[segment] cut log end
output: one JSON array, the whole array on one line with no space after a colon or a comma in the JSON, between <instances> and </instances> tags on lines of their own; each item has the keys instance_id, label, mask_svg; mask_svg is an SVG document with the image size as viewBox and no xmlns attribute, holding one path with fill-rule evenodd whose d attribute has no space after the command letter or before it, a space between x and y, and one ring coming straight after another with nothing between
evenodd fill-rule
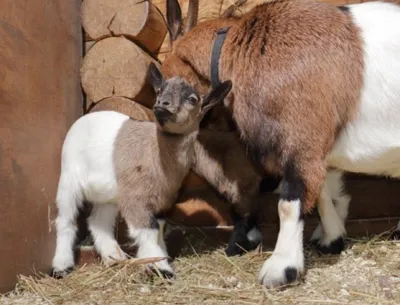
<instances>
[{"instance_id":1,"label":"cut log end","mask_svg":"<svg viewBox=\"0 0 400 305\"><path fill-rule=\"evenodd\" d=\"M112 36L119 36L123 35L132 39L141 45L150 52L155 53L159 48L167 32L167 28L161 14L153 4L149 1L125 0L85 0L81 6L82 23L85 30L90 39L97 40Z\"/></svg>"},{"instance_id":2,"label":"cut log end","mask_svg":"<svg viewBox=\"0 0 400 305\"><path fill-rule=\"evenodd\" d=\"M102 40L93 45L89 50L83 60L81 68L81 76L82 86L89 99L95 102L114 96L124 96L136 100L146 106L150 107L153 105L155 96L153 91L146 80L148 68L150 62L158 63L148 55L139 47L134 43L123 37L110 37Z\"/></svg>"},{"instance_id":3,"label":"cut log end","mask_svg":"<svg viewBox=\"0 0 400 305\"><path fill-rule=\"evenodd\" d=\"M89 111L90 113L94 112L103 111L116 111L129 116L134 120L143 121L154 121L155 119L154 114L149 108L145 107L134 101L127 98L121 97L110 97L99 102L93 105Z\"/></svg>"}]
</instances>

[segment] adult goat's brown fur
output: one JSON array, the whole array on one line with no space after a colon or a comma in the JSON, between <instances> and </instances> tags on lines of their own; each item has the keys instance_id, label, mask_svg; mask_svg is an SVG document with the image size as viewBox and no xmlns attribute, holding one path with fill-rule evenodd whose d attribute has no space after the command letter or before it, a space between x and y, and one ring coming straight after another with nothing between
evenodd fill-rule
<instances>
[{"instance_id":1,"label":"adult goat's brown fur","mask_svg":"<svg viewBox=\"0 0 400 305\"><path fill-rule=\"evenodd\" d=\"M350 120L357 110L360 88L362 84L362 55L361 44L357 29L352 23L349 16L335 7L310 1L282 1L263 3L241 18L217 19L203 22L175 41L170 56L163 61L162 70L166 77L180 76L202 93L206 93L210 85L211 48L217 32L222 27L231 26L222 50L219 70L221 80L232 79L233 87L225 102L230 110L243 138L250 147L264 155L268 154L268 160L261 159L267 170L277 171L282 174L286 165L291 164L296 167L306 186L305 211L310 211L313 207L325 174L324 157L331 148L336 135L343 125Z\"/></svg>"},{"instance_id":2,"label":"adult goat's brown fur","mask_svg":"<svg viewBox=\"0 0 400 305\"><path fill-rule=\"evenodd\" d=\"M230 79L233 83L232 91L225 100L225 105L231 112L242 138L256 155L266 171L278 173L284 177L281 198L278 209L281 221L288 221L295 212L301 222L302 215L311 211L314 206L326 175L326 156L332 148L336 137L343 126L351 120L358 111L364 68L362 42L358 27L354 23L346 8L342 9L329 5L308 0L278 0L260 5L240 18L221 18L200 23L184 35L174 34L171 54L164 60L162 70L166 77L180 76L203 95L209 88L212 47L219 28L230 27L221 51L219 66L219 76L221 80ZM300 255L293 264L276 257L277 263L270 260L262 272L261 280L267 285L273 286L293 281L303 269L302 251L296 249ZM167 4L167 14L180 13L179 5L176 0L169 0ZM180 18L169 18L169 28L179 29ZM277 247L281 246L282 238L278 238ZM298 227L298 232L302 232L303 224ZM275 267L281 263L283 267ZM288 222L288 228L293 225Z\"/></svg>"}]
</instances>

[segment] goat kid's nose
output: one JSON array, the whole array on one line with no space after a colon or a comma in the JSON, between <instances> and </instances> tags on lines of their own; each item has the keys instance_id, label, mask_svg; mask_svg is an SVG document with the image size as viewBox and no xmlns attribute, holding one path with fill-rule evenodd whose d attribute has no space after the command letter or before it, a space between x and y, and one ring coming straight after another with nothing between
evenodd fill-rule
<instances>
[{"instance_id":1,"label":"goat kid's nose","mask_svg":"<svg viewBox=\"0 0 400 305\"><path fill-rule=\"evenodd\" d=\"M170 106L171 104L171 102L169 101L159 101L155 104L157 104L157 106Z\"/></svg>"},{"instance_id":2,"label":"goat kid's nose","mask_svg":"<svg viewBox=\"0 0 400 305\"><path fill-rule=\"evenodd\" d=\"M166 109L160 106L156 106L152 108L156 118L161 125L165 125L164 124L172 115L172 113Z\"/></svg>"}]
</instances>

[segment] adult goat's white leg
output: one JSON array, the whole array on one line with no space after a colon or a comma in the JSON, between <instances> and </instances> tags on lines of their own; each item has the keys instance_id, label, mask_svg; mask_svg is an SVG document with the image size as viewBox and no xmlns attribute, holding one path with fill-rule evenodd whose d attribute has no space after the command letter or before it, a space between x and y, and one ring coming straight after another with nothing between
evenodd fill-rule
<instances>
[{"instance_id":1,"label":"adult goat's white leg","mask_svg":"<svg viewBox=\"0 0 400 305\"><path fill-rule=\"evenodd\" d=\"M57 193L57 197L56 201L58 210L58 215L56 219L56 232L57 236L56 243L56 249L52 264L52 275L56 277L63 277L69 273L74 268L74 244L78 227L77 228L76 218L79 208L82 204L82 197L79 190L78 192L69 179L65 179L61 176Z\"/></svg>"},{"instance_id":2,"label":"adult goat's white leg","mask_svg":"<svg viewBox=\"0 0 400 305\"><path fill-rule=\"evenodd\" d=\"M109 265L116 261L120 261L126 259L127 257L118 244L115 238L114 233L114 229L118 212L118 207L114 204L93 204L93 208L91 214L88 219L88 226L90 230L94 240L94 244L96 249L101 256L104 264Z\"/></svg>"},{"instance_id":3,"label":"adult goat's white leg","mask_svg":"<svg viewBox=\"0 0 400 305\"><path fill-rule=\"evenodd\" d=\"M346 195L343 190L342 172L338 171L328 171L327 178L321 191L318 202L318 210L321 221L313 233L311 239L312 243L316 243L322 253L338 254L344 249L344 236L346 235L345 222L348 212L348 208L350 200L350 196Z\"/></svg>"},{"instance_id":4,"label":"adult goat's white leg","mask_svg":"<svg viewBox=\"0 0 400 305\"><path fill-rule=\"evenodd\" d=\"M298 279L304 270L303 234L304 224L304 213L311 211L315 204L319 192L326 176L326 171L324 163L309 159L304 156L297 156L296 161L292 160L285 165L282 186L278 208L280 223L280 227L277 242L273 254L266 260L259 273L259 281L264 285L268 287L274 287L284 285L294 281Z\"/></svg>"},{"instance_id":5,"label":"adult goat's white leg","mask_svg":"<svg viewBox=\"0 0 400 305\"><path fill-rule=\"evenodd\" d=\"M400 221L399 221L396 228L395 229L395 230L392 235L391 238L396 240L400 240Z\"/></svg>"}]
</instances>

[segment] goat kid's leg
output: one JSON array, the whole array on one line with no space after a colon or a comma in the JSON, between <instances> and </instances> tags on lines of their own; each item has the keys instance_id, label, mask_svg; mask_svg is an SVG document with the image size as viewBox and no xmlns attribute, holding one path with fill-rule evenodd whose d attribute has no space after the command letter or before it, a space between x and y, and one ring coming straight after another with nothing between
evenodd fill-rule
<instances>
[{"instance_id":1,"label":"goat kid's leg","mask_svg":"<svg viewBox=\"0 0 400 305\"><path fill-rule=\"evenodd\" d=\"M159 246L167 253L167 248L165 242L165 237L166 223L165 219L159 218L157 220L159 228L159 232L158 241Z\"/></svg>"},{"instance_id":2,"label":"goat kid's leg","mask_svg":"<svg viewBox=\"0 0 400 305\"><path fill-rule=\"evenodd\" d=\"M129 233L132 238L135 239L135 242L138 247L137 258L141 259L146 258L165 258L161 260L147 265L148 269L151 273L156 274L160 273L162 277L169 278L174 278L175 276L174 272L172 268L168 262L168 254L159 243L159 234L158 223L157 227L147 228L139 228L129 225Z\"/></svg>"},{"instance_id":3,"label":"goat kid's leg","mask_svg":"<svg viewBox=\"0 0 400 305\"><path fill-rule=\"evenodd\" d=\"M161 260L147 265L147 270L154 274L159 274L166 278L174 278L174 272L168 261L168 254L166 250L165 242L161 240L163 233L160 234L160 227L158 222L151 211L145 210L145 205L141 205L140 207L131 206L122 204L121 212L128 226L129 234L137 246L137 258L141 259L148 258L165 258Z\"/></svg>"},{"instance_id":4,"label":"goat kid's leg","mask_svg":"<svg viewBox=\"0 0 400 305\"><path fill-rule=\"evenodd\" d=\"M316 245L322 254L340 254L344 248L344 238L346 234L345 225L345 221L347 217L350 198L351 197L343 193L343 188L342 173L338 171L329 171L327 177L318 200L318 210L321 221L313 233L310 241Z\"/></svg>"},{"instance_id":5,"label":"goat kid's leg","mask_svg":"<svg viewBox=\"0 0 400 305\"><path fill-rule=\"evenodd\" d=\"M110 265L115 262L125 260L127 256L120 247L114 235L114 229L118 212L118 207L114 204L93 204L93 208L88 219L88 226L94 240L94 244L96 249L101 256L102 260L105 265Z\"/></svg>"},{"instance_id":6,"label":"goat kid's leg","mask_svg":"<svg viewBox=\"0 0 400 305\"><path fill-rule=\"evenodd\" d=\"M266 260L259 273L259 282L268 287L275 287L284 285L297 280L304 270L303 235L304 224L303 213L311 210L314 205L320 189L325 177L325 169L323 164L308 163L302 166L303 171L300 173L295 165L291 164L285 167L281 193L278 205L278 212L280 220L280 228L276 245L273 254Z\"/></svg>"},{"instance_id":7,"label":"goat kid's leg","mask_svg":"<svg viewBox=\"0 0 400 305\"><path fill-rule=\"evenodd\" d=\"M261 241L262 237L260 232L257 227L256 222L257 215L253 214L247 217L241 217L232 207L231 213L234 223L234 228L226 249L225 248L225 252L227 256L241 255L245 253L253 250L257 248Z\"/></svg>"},{"instance_id":8,"label":"goat kid's leg","mask_svg":"<svg viewBox=\"0 0 400 305\"><path fill-rule=\"evenodd\" d=\"M74 189L74 186L69 179L65 179L61 176L58 188L56 202L58 211L58 215L56 219L56 246L55 255L52 262L51 276L58 278L62 278L64 277L73 270L75 264L74 259L74 245L78 228L77 226L76 219L79 209L82 204L82 198L79 193L79 192Z\"/></svg>"}]
</instances>

